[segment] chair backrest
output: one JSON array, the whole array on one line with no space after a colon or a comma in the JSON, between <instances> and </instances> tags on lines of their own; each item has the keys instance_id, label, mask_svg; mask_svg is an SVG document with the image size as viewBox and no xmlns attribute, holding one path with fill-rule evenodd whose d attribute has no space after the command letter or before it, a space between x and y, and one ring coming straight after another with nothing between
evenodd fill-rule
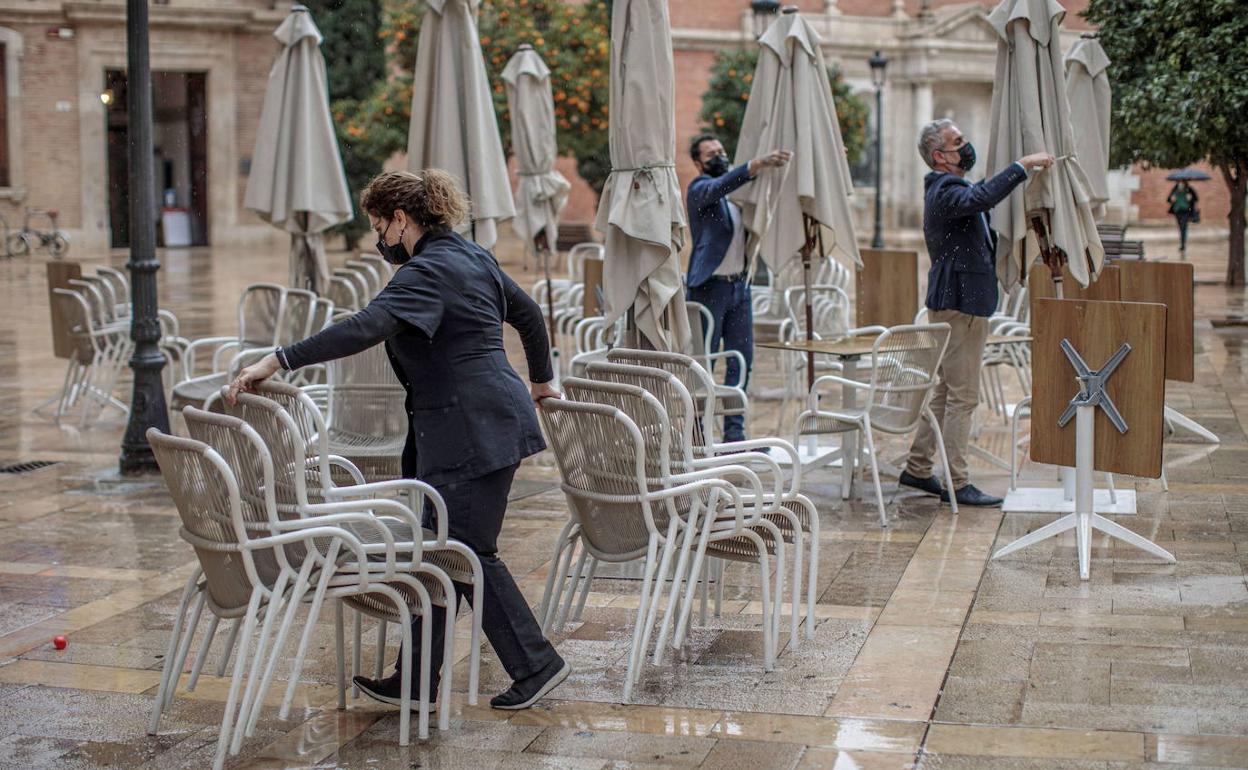
<instances>
[{"instance_id":1,"label":"chair backrest","mask_svg":"<svg viewBox=\"0 0 1248 770\"><path fill-rule=\"evenodd\" d=\"M283 518L296 516L300 508L310 503L322 503L321 473L328 474L328 467L326 458L309 468L307 463L310 430L300 424L283 408L283 404L269 397L272 388L280 383L262 383L263 395L239 393L235 404L224 406L227 414L245 421L260 436L270 455L276 480L272 486L276 509Z\"/></svg>"},{"instance_id":2,"label":"chair backrest","mask_svg":"<svg viewBox=\"0 0 1248 770\"><path fill-rule=\"evenodd\" d=\"M704 447L713 440L716 421L715 408L716 402L714 381L707 370L691 357L676 352L640 350L624 348L614 348L607 353L608 362L656 368L672 373L690 394L699 417L699 423L694 426L692 436L695 452Z\"/></svg>"},{"instance_id":3,"label":"chair backrest","mask_svg":"<svg viewBox=\"0 0 1248 770\"><path fill-rule=\"evenodd\" d=\"M369 298L376 295L386 283L385 279L383 279L381 272L371 263L358 260L347 260L344 264L349 269L355 270L364 277L369 289Z\"/></svg>"},{"instance_id":4,"label":"chair backrest","mask_svg":"<svg viewBox=\"0 0 1248 770\"><path fill-rule=\"evenodd\" d=\"M94 327L98 327L108 324L112 319L112 307L99 284L85 276L78 279L71 279L67 281L69 287L80 294L87 303Z\"/></svg>"},{"instance_id":5,"label":"chair backrest","mask_svg":"<svg viewBox=\"0 0 1248 770\"><path fill-rule=\"evenodd\" d=\"M267 347L275 344L278 325L281 318L284 295L284 287L274 284L253 284L245 288L239 303L239 340L243 347Z\"/></svg>"},{"instance_id":6,"label":"chair backrest","mask_svg":"<svg viewBox=\"0 0 1248 770\"><path fill-rule=\"evenodd\" d=\"M563 488L573 519L580 524L586 549L596 557L608 561L623 561L646 553L651 533L658 532L646 492L645 446L640 429L621 410L609 405L560 399L545 399L539 410L546 434L560 470Z\"/></svg>"},{"instance_id":7,"label":"chair backrest","mask_svg":"<svg viewBox=\"0 0 1248 770\"><path fill-rule=\"evenodd\" d=\"M714 331L714 316L708 307L702 304L691 300L686 300L686 308L691 334L691 347L689 352L704 363L708 362L707 355L716 351L712 350L712 343Z\"/></svg>"},{"instance_id":8,"label":"chair backrest","mask_svg":"<svg viewBox=\"0 0 1248 770\"><path fill-rule=\"evenodd\" d=\"M568 252L567 256L568 276L572 282L584 282L584 263L587 258L595 258L602 259L606 250L603 245L595 242L583 242L573 246Z\"/></svg>"},{"instance_id":9,"label":"chair backrest","mask_svg":"<svg viewBox=\"0 0 1248 770\"><path fill-rule=\"evenodd\" d=\"M406 408L406 392L396 377L383 345L377 345L360 353L331 361L327 364L328 398L326 406L326 422L331 433L339 432L378 437L406 435L408 428Z\"/></svg>"},{"instance_id":10,"label":"chair backrest","mask_svg":"<svg viewBox=\"0 0 1248 770\"><path fill-rule=\"evenodd\" d=\"M355 285L349 279L339 276L332 276L329 281L326 291L325 296L332 301L336 308L343 309L359 310L362 306L359 299L359 295Z\"/></svg>"},{"instance_id":11,"label":"chair backrest","mask_svg":"<svg viewBox=\"0 0 1248 770\"><path fill-rule=\"evenodd\" d=\"M251 552L242 546L248 539L243 518L237 482L226 461L207 444L197 440L170 436L152 427L146 435L182 522L181 535L194 549L204 574L208 595L215 607L224 611L247 606L255 585L264 585Z\"/></svg>"},{"instance_id":12,"label":"chair backrest","mask_svg":"<svg viewBox=\"0 0 1248 770\"><path fill-rule=\"evenodd\" d=\"M275 332L274 345L290 345L308 336L317 296L309 290L286 288L282 309Z\"/></svg>"},{"instance_id":13,"label":"chair backrest","mask_svg":"<svg viewBox=\"0 0 1248 770\"><path fill-rule=\"evenodd\" d=\"M939 367L947 347L950 331L948 323L908 325L891 327L878 337L873 346L869 414L873 426L886 432L905 433L911 431L922 416L923 409L929 401L936 383Z\"/></svg>"},{"instance_id":14,"label":"chair backrest","mask_svg":"<svg viewBox=\"0 0 1248 770\"><path fill-rule=\"evenodd\" d=\"M114 293L119 303L129 303L130 299L130 286L128 276L123 272L115 268L104 266L96 266L96 273L102 278L110 282L113 288Z\"/></svg>"},{"instance_id":15,"label":"chair backrest","mask_svg":"<svg viewBox=\"0 0 1248 770\"><path fill-rule=\"evenodd\" d=\"M811 303L813 323L811 329L815 339L835 339L844 335L850 327L849 314L850 305L849 298L845 291L838 286L827 284L812 285L809 295ZM800 285L785 289L785 301L790 322L797 338L804 339L806 335L806 321L805 306L807 294L805 287Z\"/></svg>"},{"instance_id":16,"label":"chair backrest","mask_svg":"<svg viewBox=\"0 0 1248 770\"><path fill-rule=\"evenodd\" d=\"M645 443L644 450L645 469L647 479L663 480L669 477L671 472L671 428L667 413L660 401L646 389L630 383L614 382L605 380L570 377L560 382L566 396L576 401L608 405L620 410L638 427Z\"/></svg>"},{"instance_id":17,"label":"chair backrest","mask_svg":"<svg viewBox=\"0 0 1248 770\"><path fill-rule=\"evenodd\" d=\"M587 374L591 379L641 388L655 398L664 410L669 428L669 449L670 467L673 472L682 472L688 470L693 457L695 434L700 438L702 431L692 397L676 375L669 371L647 366L640 366L603 361L590 363L587 368Z\"/></svg>"},{"instance_id":18,"label":"chair backrest","mask_svg":"<svg viewBox=\"0 0 1248 770\"><path fill-rule=\"evenodd\" d=\"M77 291L55 287L52 292L54 302L52 308L54 319L54 327L59 322L68 333L68 343L71 347L70 356L82 365L91 363L97 349L92 333L94 326L90 306L87 299Z\"/></svg>"}]
</instances>

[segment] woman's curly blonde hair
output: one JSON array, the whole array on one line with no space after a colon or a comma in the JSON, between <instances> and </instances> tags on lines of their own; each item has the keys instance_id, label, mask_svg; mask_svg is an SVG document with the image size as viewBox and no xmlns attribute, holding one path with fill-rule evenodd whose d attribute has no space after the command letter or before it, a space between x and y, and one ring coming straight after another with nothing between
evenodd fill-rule
<instances>
[{"instance_id":1,"label":"woman's curly blonde hair","mask_svg":"<svg viewBox=\"0 0 1248 770\"><path fill-rule=\"evenodd\" d=\"M379 174L370 181L361 194L361 206L368 214L388 220L392 219L396 210L401 210L422 229L429 232L447 232L467 218L470 212L470 205L467 198L459 189L453 177L443 170L427 169L418 172L396 171Z\"/></svg>"}]
</instances>

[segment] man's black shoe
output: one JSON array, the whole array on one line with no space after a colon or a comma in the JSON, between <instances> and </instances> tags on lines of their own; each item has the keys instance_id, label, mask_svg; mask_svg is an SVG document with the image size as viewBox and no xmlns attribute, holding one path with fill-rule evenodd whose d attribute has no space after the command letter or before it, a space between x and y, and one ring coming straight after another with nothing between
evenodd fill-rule
<instances>
[{"instance_id":1,"label":"man's black shoe","mask_svg":"<svg viewBox=\"0 0 1248 770\"><path fill-rule=\"evenodd\" d=\"M943 489L940 483L933 475L926 478L920 478L904 471L900 474L899 481L900 485L916 489L934 496L943 496Z\"/></svg>"},{"instance_id":2,"label":"man's black shoe","mask_svg":"<svg viewBox=\"0 0 1248 770\"><path fill-rule=\"evenodd\" d=\"M1002 498L986 494L969 483L955 491L957 504L974 507L996 507L1001 506L1003 502ZM941 497L943 501L948 502L949 498L947 493L942 492Z\"/></svg>"},{"instance_id":3,"label":"man's black shoe","mask_svg":"<svg viewBox=\"0 0 1248 770\"><path fill-rule=\"evenodd\" d=\"M402 682L400 673L396 672L390 676L382 679L373 679L362 676L353 677L352 682L362 693L379 702L397 707L401 705L401 690ZM411 690L411 695L413 706L417 705L419 698L419 684L414 681ZM438 681L431 681L430 695L436 702ZM431 708L436 708L436 703L431 703Z\"/></svg>"},{"instance_id":4,"label":"man's black shoe","mask_svg":"<svg viewBox=\"0 0 1248 770\"><path fill-rule=\"evenodd\" d=\"M490 706L495 709L512 710L527 709L568 678L572 668L561 657L556 657L553 661L538 672L522 680L513 683L510 689L491 699Z\"/></svg>"}]
</instances>

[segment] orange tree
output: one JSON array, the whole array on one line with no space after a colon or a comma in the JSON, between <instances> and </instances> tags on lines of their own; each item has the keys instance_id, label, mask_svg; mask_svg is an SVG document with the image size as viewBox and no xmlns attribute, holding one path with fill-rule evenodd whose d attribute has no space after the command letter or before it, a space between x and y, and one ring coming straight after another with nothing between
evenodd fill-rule
<instances>
[{"instance_id":1,"label":"orange tree","mask_svg":"<svg viewBox=\"0 0 1248 770\"><path fill-rule=\"evenodd\" d=\"M703 130L719 137L730 157L734 157L758 59L757 47L723 50L716 53L708 88L702 98L702 108L699 115ZM828 72L832 95L849 163L856 163L864 148L866 138L867 106L844 81L839 68L830 65Z\"/></svg>"},{"instance_id":2,"label":"orange tree","mask_svg":"<svg viewBox=\"0 0 1248 770\"><path fill-rule=\"evenodd\" d=\"M610 0L589 0L581 5L559 0L482 0L477 23L504 147L510 152L510 123L501 71L520 44L533 44L551 69L557 128L557 141L560 153L575 156L579 174L599 193L609 170L607 126ZM406 148L412 93L412 70L425 5L407 0L387 0L384 20L377 37L387 53L389 76L361 99L343 99L333 105L342 140L352 146L359 155L369 157L378 172L388 157Z\"/></svg>"}]
</instances>

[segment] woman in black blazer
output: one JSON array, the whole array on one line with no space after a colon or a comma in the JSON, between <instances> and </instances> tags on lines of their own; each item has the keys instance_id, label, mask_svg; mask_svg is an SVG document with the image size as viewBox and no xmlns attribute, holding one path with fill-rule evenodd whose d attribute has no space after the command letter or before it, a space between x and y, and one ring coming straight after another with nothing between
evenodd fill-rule
<instances>
[{"instance_id":1,"label":"woman in black blazer","mask_svg":"<svg viewBox=\"0 0 1248 770\"><path fill-rule=\"evenodd\" d=\"M560 394L549 384L553 377L544 320L539 306L505 274L490 253L452 231L469 213L468 202L445 171L387 172L373 179L362 194L361 204L378 236L378 250L387 261L400 266L387 286L363 310L311 337L281 349L242 371L232 384L229 398L276 373L347 356L384 342L396 375L407 391L409 433L402 459L403 475L434 485L446 502L450 535L471 547L480 558L484 579L482 628L514 684L490 702L497 709L527 708L568 677L570 669L545 637L511 574L496 553L511 482L522 459L545 449L535 411L537 401ZM519 330L532 383L527 388L504 354L503 322ZM398 705L402 673L380 680L356 677L357 686L381 702ZM432 660L441 660L444 637L444 609L434 607ZM459 594L470 601L472 593L457 583ZM419 618L414 621L413 639L419 634ZM436 673L429 692L437 692Z\"/></svg>"}]
</instances>

